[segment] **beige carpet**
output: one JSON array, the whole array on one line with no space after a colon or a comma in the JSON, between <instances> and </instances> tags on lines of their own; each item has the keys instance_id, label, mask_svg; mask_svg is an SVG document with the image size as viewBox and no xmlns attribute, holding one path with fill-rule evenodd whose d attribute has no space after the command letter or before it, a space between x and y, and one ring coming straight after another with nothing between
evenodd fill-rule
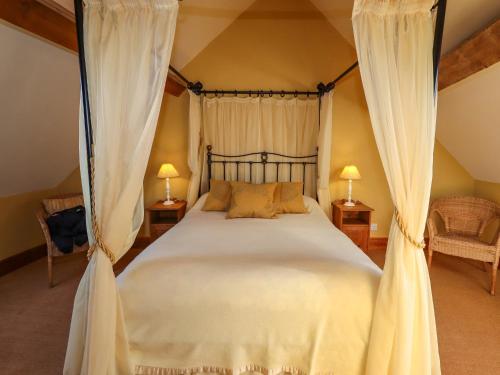
<instances>
[{"instance_id":1,"label":"beige carpet","mask_svg":"<svg viewBox=\"0 0 500 375\"><path fill-rule=\"evenodd\" d=\"M41 260L0 278L0 373L6 375L32 374L43 375L61 374L63 365L74 294L86 262L81 259L75 259L68 262L58 265L55 271L57 285L51 289L47 288L46 275L46 261ZM483 271L481 264L447 256L436 254L431 274L436 311L443 375L500 375L500 288L498 297L491 297L487 291L489 275ZM384 252L372 252L371 256L378 265L383 264Z\"/></svg>"}]
</instances>

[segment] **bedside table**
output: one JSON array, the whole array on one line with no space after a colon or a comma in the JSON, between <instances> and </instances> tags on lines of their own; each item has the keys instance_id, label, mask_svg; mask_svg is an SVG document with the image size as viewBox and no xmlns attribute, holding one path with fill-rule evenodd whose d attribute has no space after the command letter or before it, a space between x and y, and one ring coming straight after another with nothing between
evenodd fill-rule
<instances>
[{"instance_id":1,"label":"bedside table","mask_svg":"<svg viewBox=\"0 0 500 375\"><path fill-rule=\"evenodd\" d=\"M145 236L154 239L156 239L174 226L184 217L186 210L186 201L181 200L169 205L163 205L163 201L159 201L146 209L145 220Z\"/></svg>"},{"instance_id":2,"label":"bedside table","mask_svg":"<svg viewBox=\"0 0 500 375\"><path fill-rule=\"evenodd\" d=\"M371 208L358 201L355 206L344 206L343 204L346 200L338 200L332 203L332 213L334 225L344 233L359 247L364 251L368 251L368 243L370 236L371 214L374 210Z\"/></svg>"}]
</instances>

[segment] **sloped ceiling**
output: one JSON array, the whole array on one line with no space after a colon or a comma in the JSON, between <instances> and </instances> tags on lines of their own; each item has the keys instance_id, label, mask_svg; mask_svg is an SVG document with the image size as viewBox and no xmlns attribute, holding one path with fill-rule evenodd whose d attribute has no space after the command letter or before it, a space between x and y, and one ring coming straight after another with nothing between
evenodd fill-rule
<instances>
[{"instance_id":1,"label":"sloped ceiling","mask_svg":"<svg viewBox=\"0 0 500 375\"><path fill-rule=\"evenodd\" d=\"M4 196L53 187L65 178L78 165L77 144L77 121L79 89L78 61L74 54L0 23L0 85L0 115L3 123L0 129L0 146L2 150L0 161L0 196ZM253 0L185 0L180 3L180 8L171 64L180 70L200 52L252 4ZM500 14L500 0L451 0L448 4L443 44L443 53L453 48L470 35L483 27ZM353 44L352 29L350 20L353 0L310 0L349 42ZM458 125L451 128L453 121L443 120L450 114L443 109L438 124L438 137L454 156L465 165L464 160L470 158L465 154L461 155L457 147L453 148L445 139ZM453 85L440 101L440 105L453 107L453 101L464 103L471 90L456 90ZM73 0L38 0L68 12L73 12ZM476 129L477 133L487 133L486 129L481 131L479 121L462 126ZM490 81L489 86L481 85L482 93L494 90ZM482 173L474 173L474 164L467 167L473 176L486 176ZM476 149L482 146L473 142L470 137L468 147ZM473 113L478 110L468 104L470 109ZM273 9L273 1L269 0L269 8ZM293 14L284 14L283 17L293 17ZM259 17L267 15L256 14L251 17ZM198 77L187 77L194 81Z\"/></svg>"},{"instance_id":2,"label":"sloped ceiling","mask_svg":"<svg viewBox=\"0 0 500 375\"><path fill-rule=\"evenodd\" d=\"M487 68L439 92L439 98L437 126L437 137L443 145L471 175L474 179L500 183L500 62Z\"/></svg>"},{"instance_id":3,"label":"sloped ceiling","mask_svg":"<svg viewBox=\"0 0 500 375\"><path fill-rule=\"evenodd\" d=\"M200 52L254 2L254 0L183 0L179 5L179 11L176 28L176 33L173 47L171 64L176 68L180 70ZM57 10L69 11L74 14L74 0L37 0Z\"/></svg>"},{"instance_id":4,"label":"sloped ceiling","mask_svg":"<svg viewBox=\"0 0 500 375\"><path fill-rule=\"evenodd\" d=\"M462 42L474 33L490 24L495 19L500 15L500 0L450 0L447 3L442 49L443 54L455 48ZM326 17L329 21L354 48L354 40L351 21L351 16L354 0L310 0Z\"/></svg>"},{"instance_id":5,"label":"sloped ceiling","mask_svg":"<svg viewBox=\"0 0 500 375\"><path fill-rule=\"evenodd\" d=\"M4 24L0 23L0 145L1 154L0 161L0 197L54 187L70 174L78 164L78 143L77 134L79 95L79 82L78 61L76 55Z\"/></svg>"},{"instance_id":6,"label":"sloped ceiling","mask_svg":"<svg viewBox=\"0 0 500 375\"><path fill-rule=\"evenodd\" d=\"M172 54L172 59L171 64L178 69L182 69L200 52L238 17L242 13L255 1L253 0L184 0L180 4L175 37Z\"/></svg>"}]
</instances>

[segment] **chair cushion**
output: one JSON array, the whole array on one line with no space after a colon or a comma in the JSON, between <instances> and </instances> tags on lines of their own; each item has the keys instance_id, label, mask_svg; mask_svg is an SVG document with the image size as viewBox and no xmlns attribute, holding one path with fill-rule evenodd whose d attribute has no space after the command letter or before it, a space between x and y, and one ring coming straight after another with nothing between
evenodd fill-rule
<instances>
[{"instance_id":1,"label":"chair cushion","mask_svg":"<svg viewBox=\"0 0 500 375\"><path fill-rule=\"evenodd\" d=\"M83 195L75 195L71 196L58 198L47 198L42 201L45 211L50 215L60 211L78 206L84 206Z\"/></svg>"},{"instance_id":2,"label":"chair cushion","mask_svg":"<svg viewBox=\"0 0 500 375\"><path fill-rule=\"evenodd\" d=\"M470 236L474 236L478 234L481 228L483 221L477 217L471 216L458 216L456 217L446 217L445 222L448 229L452 232L458 235Z\"/></svg>"},{"instance_id":3,"label":"chair cushion","mask_svg":"<svg viewBox=\"0 0 500 375\"><path fill-rule=\"evenodd\" d=\"M477 237L472 236L468 236L452 233L444 233L435 236L433 241L435 241L438 246L437 252L440 251L439 247L448 247L453 249L458 252L462 248L467 248L468 251L473 252L475 251L489 254L495 257L496 251L496 246L487 243L482 241ZM461 256L458 253L457 256Z\"/></svg>"}]
</instances>

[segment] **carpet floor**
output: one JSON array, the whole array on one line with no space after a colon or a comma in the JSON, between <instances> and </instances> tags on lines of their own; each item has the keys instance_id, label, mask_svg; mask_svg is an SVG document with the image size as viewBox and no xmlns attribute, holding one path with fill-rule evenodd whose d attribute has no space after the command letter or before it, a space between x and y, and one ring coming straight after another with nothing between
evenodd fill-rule
<instances>
[{"instance_id":1,"label":"carpet floor","mask_svg":"<svg viewBox=\"0 0 500 375\"><path fill-rule=\"evenodd\" d=\"M46 274L46 260L39 260L0 278L0 373L6 375L30 374L45 375L61 374L63 366L74 295L86 263L82 257L56 265L55 280L57 284L52 290L47 287ZM500 289L497 297L490 296L488 292L489 273L484 272L482 264L457 258L436 254L434 258L431 276L437 323L442 370L443 375L500 375ZM384 251L374 251L369 254L375 262L381 266L384 261ZM124 267L126 262L122 262L118 267L118 271ZM130 251L134 255L139 251ZM127 261L134 257L129 256Z\"/></svg>"}]
</instances>

